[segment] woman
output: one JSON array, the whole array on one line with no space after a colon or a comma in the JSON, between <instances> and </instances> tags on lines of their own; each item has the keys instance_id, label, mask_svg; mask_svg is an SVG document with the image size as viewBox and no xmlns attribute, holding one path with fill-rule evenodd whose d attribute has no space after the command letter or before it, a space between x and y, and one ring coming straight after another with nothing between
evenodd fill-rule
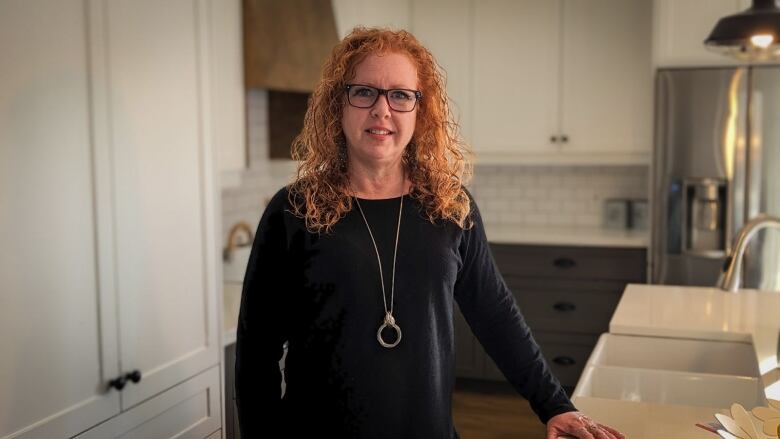
<instances>
[{"instance_id":1,"label":"woman","mask_svg":"<svg viewBox=\"0 0 780 439\"><path fill-rule=\"evenodd\" d=\"M245 279L237 336L236 391L242 437L294 437L305 433L340 438L457 438L451 416L454 358L453 309L456 301L476 336L518 392L528 399L548 431L549 439L566 434L580 438L623 438L619 433L578 413L547 366L491 256L477 206L463 186L471 172L449 111L443 81L432 56L410 33L358 27L334 48L310 101L303 130L294 143L294 157L300 161L296 179L272 198L260 222ZM281 399L279 362L285 341L289 343L285 370L286 392Z\"/></svg>"}]
</instances>

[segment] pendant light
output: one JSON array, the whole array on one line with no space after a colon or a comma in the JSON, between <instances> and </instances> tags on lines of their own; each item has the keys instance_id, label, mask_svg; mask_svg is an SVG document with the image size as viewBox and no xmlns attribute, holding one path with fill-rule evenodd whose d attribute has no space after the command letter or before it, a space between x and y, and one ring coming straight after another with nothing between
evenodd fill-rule
<instances>
[{"instance_id":1,"label":"pendant light","mask_svg":"<svg viewBox=\"0 0 780 439\"><path fill-rule=\"evenodd\" d=\"M751 7L740 13L724 17L719 20L709 36L704 42L707 48L716 52L745 61L766 61L780 59L780 11L777 7L774 0L753 0Z\"/></svg>"}]
</instances>

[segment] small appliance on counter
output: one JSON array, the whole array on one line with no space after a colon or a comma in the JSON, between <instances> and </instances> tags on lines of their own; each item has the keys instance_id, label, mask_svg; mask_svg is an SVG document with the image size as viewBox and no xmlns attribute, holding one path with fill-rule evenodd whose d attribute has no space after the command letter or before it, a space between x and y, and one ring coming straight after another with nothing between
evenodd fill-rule
<instances>
[{"instance_id":1,"label":"small appliance on counter","mask_svg":"<svg viewBox=\"0 0 780 439\"><path fill-rule=\"evenodd\" d=\"M646 230L648 226L648 204L646 199L628 199L619 198L615 199L607 199L604 203L604 227L610 229Z\"/></svg>"}]
</instances>

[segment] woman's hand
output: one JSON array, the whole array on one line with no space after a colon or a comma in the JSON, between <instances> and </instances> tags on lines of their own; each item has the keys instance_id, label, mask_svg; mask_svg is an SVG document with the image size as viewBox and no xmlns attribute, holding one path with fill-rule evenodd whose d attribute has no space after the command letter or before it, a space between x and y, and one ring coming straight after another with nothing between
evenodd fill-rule
<instances>
[{"instance_id":1,"label":"woman's hand","mask_svg":"<svg viewBox=\"0 0 780 439\"><path fill-rule=\"evenodd\" d=\"M613 428L597 423L580 412L568 412L551 417L547 424L547 439L556 439L559 437L574 437L580 439L625 439L625 436Z\"/></svg>"}]
</instances>

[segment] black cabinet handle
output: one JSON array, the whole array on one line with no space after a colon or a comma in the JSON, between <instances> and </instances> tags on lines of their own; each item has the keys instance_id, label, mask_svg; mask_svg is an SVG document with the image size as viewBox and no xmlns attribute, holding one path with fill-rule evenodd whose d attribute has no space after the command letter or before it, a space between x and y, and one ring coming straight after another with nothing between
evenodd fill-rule
<instances>
[{"instance_id":1,"label":"black cabinet handle","mask_svg":"<svg viewBox=\"0 0 780 439\"><path fill-rule=\"evenodd\" d=\"M126 385L130 381L134 383L139 383L142 377L140 370L134 370L131 372L129 372L124 375L109 381L109 387L121 391Z\"/></svg>"},{"instance_id":2,"label":"black cabinet handle","mask_svg":"<svg viewBox=\"0 0 780 439\"><path fill-rule=\"evenodd\" d=\"M127 380L125 376L120 376L120 377L113 379L109 381L109 387L117 390L120 391L125 387Z\"/></svg>"},{"instance_id":3,"label":"black cabinet handle","mask_svg":"<svg viewBox=\"0 0 780 439\"><path fill-rule=\"evenodd\" d=\"M552 361L557 364L563 366L570 366L575 364L576 362L573 358L566 356L558 356L552 359Z\"/></svg>"},{"instance_id":4,"label":"black cabinet handle","mask_svg":"<svg viewBox=\"0 0 780 439\"><path fill-rule=\"evenodd\" d=\"M142 375L140 371L138 370L133 370L133 371L126 374L125 378L133 382L133 383L137 383L141 381Z\"/></svg>"},{"instance_id":5,"label":"black cabinet handle","mask_svg":"<svg viewBox=\"0 0 780 439\"><path fill-rule=\"evenodd\" d=\"M561 138L561 140L563 143L567 143L569 139L567 135L563 135Z\"/></svg>"},{"instance_id":6,"label":"black cabinet handle","mask_svg":"<svg viewBox=\"0 0 780 439\"><path fill-rule=\"evenodd\" d=\"M552 136L551 135L550 140L552 143L557 143L558 141L558 136Z\"/></svg>"},{"instance_id":7,"label":"black cabinet handle","mask_svg":"<svg viewBox=\"0 0 780 439\"><path fill-rule=\"evenodd\" d=\"M577 264L574 260L567 257L561 257L554 260L553 263L556 267L563 269L568 269L573 267Z\"/></svg>"},{"instance_id":8,"label":"black cabinet handle","mask_svg":"<svg viewBox=\"0 0 780 439\"><path fill-rule=\"evenodd\" d=\"M565 312L570 312L576 310L576 305L572 303L568 302L558 302L553 305L553 307L556 311Z\"/></svg>"}]
</instances>

